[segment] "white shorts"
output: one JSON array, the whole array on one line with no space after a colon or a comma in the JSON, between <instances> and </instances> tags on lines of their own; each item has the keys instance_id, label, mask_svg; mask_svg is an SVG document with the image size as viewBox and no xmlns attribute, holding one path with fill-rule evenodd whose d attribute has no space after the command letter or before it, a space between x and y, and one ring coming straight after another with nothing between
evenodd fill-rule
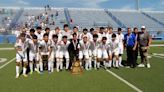
<instances>
[{"instance_id":1,"label":"white shorts","mask_svg":"<svg viewBox=\"0 0 164 92\"><path fill-rule=\"evenodd\" d=\"M17 53L16 54L16 62L18 62L18 63L22 61L23 59L23 62L27 62L27 52L24 53L24 54L21 52Z\"/></svg>"},{"instance_id":2,"label":"white shorts","mask_svg":"<svg viewBox=\"0 0 164 92\"><path fill-rule=\"evenodd\" d=\"M113 51L109 50L108 52L110 56L115 55L113 56L118 56L119 54L119 49Z\"/></svg>"},{"instance_id":3,"label":"white shorts","mask_svg":"<svg viewBox=\"0 0 164 92\"><path fill-rule=\"evenodd\" d=\"M37 53L29 52L29 60L32 61L34 60L39 61L39 53Z\"/></svg>"},{"instance_id":4,"label":"white shorts","mask_svg":"<svg viewBox=\"0 0 164 92\"><path fill-rule=\"evenodd\" d=\"M91 50L86 50L84 51L79 51L79 59L82 59L84 55L85 60L86 59L90 59L89 58L91 55Z\"/></svg>"},{"instance_id":5,"label":"white shorts","mask_svg":"<svg viewBox=\"0 0 164 92\"><path fill-rule=\"evenodd\" d=\"M123 50L123 45L122 45L120 46L119 47L119 54L123 54L124 48Z\"/></svg>"},{"instance_id":6,"label":"white shorts","mask_svg":"<svg viewBox=\"0 0 164 92\"><path fill-rule=\"evenodd\" d=\"M103 58L104 59L108 58L108 54L106 50L104 50L98 49L97 52L97 57L99 58Z\"/></svg>"},{"instance_id":7,"label":"white shorts","mask_svg":"<svg viewBox=\"0 0 164 92\"><path fill-rule=\"evenodd\" d=\"M66 57L64 58L69 59L69 55L68 51L58 51L60 52L56 53L56 58L61 58Z\"/></svg>"}]
</instances>

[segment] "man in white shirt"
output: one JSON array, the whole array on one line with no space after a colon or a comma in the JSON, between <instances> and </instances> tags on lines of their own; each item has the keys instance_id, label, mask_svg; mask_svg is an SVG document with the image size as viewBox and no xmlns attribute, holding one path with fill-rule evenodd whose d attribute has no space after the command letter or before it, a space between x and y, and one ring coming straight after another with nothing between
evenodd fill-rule
<instances>
[{"instance_id":1,"label":"man in white shirt","mask_svg":"<svg viewBox=\"0 0 164 92\"><path fill-rule=\"evenodd\" d=\"M26 72L28 63L27 60L27 52L28 44L28 40L25 38L26 34L22 33L21 32L20 37L15 44L16 54L16 78L20 77L19 76L19 70L21 63L22 60L23 62L23 73L24 77L28 77L27 76Z\"/></svg>"},{"instance_id":2,"label":"man in white shirt","mask_svg":"<svg viewBox=\"0 0 164 92\"><path fill-rule=\"evenodd\" d=\"M83 36L83 40L80 41L80 46L79 55L79 59L81 63L82 66L82 60L84 56L85 64L85 68L86 70L90 70L91 68L91 57L90 59L91 55L91 43L88 39L88 37L89 36L85 35Z\"/></svg>"},{"instance_id":3,"label":"man in white shirt","mask_svg":"<svg viewBox=\"0 0 164 92\"><path fill-rule=\"evenodd\" d=\"M109 48L110 46L108 53L109 53L109 57L108 68L110 69L112 65L112 60L114 60L113 57L114 59L115 57L115 61L113 61L115 64L116 69L120 68L119 67L118 54L119 56L119 43L117 39L116 41L116 34L112 34L112 39L109 43Z\"/></svg>"},{"instance_id":4,"label":"man in white shirt","mask_svg":"<svg viewBox=\"0 0 164 92\"><path fill-rule=\"evenodd\" d=\"M123 67L122 62L122 56L124 47L123 43L124 39L124 35L122 33L122 29L120 28L118 28L118 33L117 37L118 35L119 47L119 66Z\"/></svg>"}]
</instances>

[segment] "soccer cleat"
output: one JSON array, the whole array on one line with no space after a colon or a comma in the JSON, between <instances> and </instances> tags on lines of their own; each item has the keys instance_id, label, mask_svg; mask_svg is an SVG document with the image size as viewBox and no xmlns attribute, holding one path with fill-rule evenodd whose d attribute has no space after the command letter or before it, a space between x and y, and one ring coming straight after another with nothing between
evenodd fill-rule
<instances>
[{"instance_id":1,"label":"soccer cleat","mask_svg":"<svg viewBox=\"0 0 164 92\"><path fill-rule=\"evenodd\" d=\"M40 74L40 71L36 69L35 71L39 74Z\"/></svg>"},{"instance_id":2,"label":"soccer cleat","mask_svg":"<svg viewBox=\"0 0 164 92\"><path fill-rule=\"evenodd\" d=\"M15 78L19 78L19 74L17 74Z\"/></svg>"},{"instance_id":3,"label":"soccer cleat","mask_svg":"<svg viewBox=\"0 0 164 92\"><path fill-rule=\"evenodd\" d=\"M28 77L28 75L27 74L23 74L24 77Z\"/></svg>"},{"instance_id":4,"label":"soccer cleat","mask_svg":"<svg viewBox=\"0 0 164 92\"><path fill-rule=\"evenodd\" d=\"M30 74L33 74L33 71L30 71Z\"/></svg>"},{"instance_id":5,"label":"soccer cleat","mask_svg":"<svg viewBox=\"0 0 164 92\"><path fill-rule=\"evenodd\" d=\"M148 62L147 67L148 68L152 67L151 66Z\"/></svg>"},{"instance_id":6,"label":"soccer cleat","mask_svg":"<svg viewBox=\"0 0 164 92\"><path fill-rule=\"evenodd\" d=\"M121 64L118 66L123 67L125 67Z\"/></svg>"},{"instance_id":7,"label":"soccer cleat","mask_svg":"<svg viewBox=\"0 0 164 92\"><path fill-rule=\"evenodd\" d=\"M143 64L139 64L138 67L145 67L145 65Z\"/></svg>"}]
</instances>

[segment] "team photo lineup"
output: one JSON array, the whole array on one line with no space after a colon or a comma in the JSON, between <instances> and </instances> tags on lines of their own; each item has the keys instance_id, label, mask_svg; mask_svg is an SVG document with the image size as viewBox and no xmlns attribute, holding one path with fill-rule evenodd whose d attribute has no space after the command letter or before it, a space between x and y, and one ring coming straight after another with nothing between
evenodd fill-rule
<instances>
[{"instance_id":1,"label":"team photo lineup","mask_svg":"<svg viewBox=\"0 0 164 92\"><path fill-rule=\"evenodd\" d=\"M148 58L148 50L151 43L151 37L147 31L146 27L142 26L138 29L137 27L133 28L129 27L125 29L125 34L122 33L123 29L119 28L114 32L113 27L109 27L89 28L91 29L83 28L80 32L78 26L72 27L72 31L67 24L63 24L63 28L55 27L53 30L47 27L43 28L39 26L35 28L22 28L19 32L16 33L17 39L15 44L16 54L16 78L20 77L20 69L22 66L23 72L23 77L27 77L28 73L31 74L35 71L40 74L43 74L46 70L50 73L57 72L61 72L64 68L69 72L72 68L72 63L78 60L81 68L87 71L92 69L99 70L99 68L110 69L112 68L119 69L119 67L133 68L138 67L144 67L151 68ZM124 53L127 58L123 63L122 56ZM139 54L141 58L139 63L136 62ZM29 72L27 73L28 68L29 68Z\"/></svg>"}]
</instances>

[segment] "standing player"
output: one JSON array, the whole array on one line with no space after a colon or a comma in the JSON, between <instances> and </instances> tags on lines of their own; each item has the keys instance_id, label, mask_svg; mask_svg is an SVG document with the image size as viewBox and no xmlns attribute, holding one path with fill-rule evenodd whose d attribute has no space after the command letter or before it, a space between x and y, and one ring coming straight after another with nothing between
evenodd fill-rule
<instances>
[{"instance_id":1,"label":"standing player","mask_svg":"<svg viewBox=\"0 0 164 92\"><path fill-rule=\"evenodd\" d=\"M58 60L60 58L56 57L58 53L59 55L59 48L60 48L58 39L58 35L54 34L52 37L52 54L51 55L52 61L56 60L54 59L56 58L57 60L57 61L60 61ZM53 62L51 62L51 67L50 68L52 69L50 69L52 73L54 71L53 66L54 66L54 62ZM56 62L56 65L59 66L59 62L58 62Z\"/></svg>"},{"instance_id":2,"label":"standing player","mask_svg":"<svg viewBox=\"0 0 164 92\"><path fill-rule=\"evenodd\" d=\"M118 33L117 37L118 35L119 48L119 66L122 67L123 67L122 62L122 57L124 45L123 46L124 36L122 33L122 29L120 28L118 28Z\"/></svg>"},{"instance_id":3,"label":"standing player","mask_svg":"<svg viewBox=\"0 0 164 92\"><path fill-rule=\"evenodd\" d=\"M51 72L50 68L51 66L51 61L52 63L51 59L51 55L52 49L51 44L51 40L49 40L49 37L47 33L46 32L43 36L43 39L41 43L40 41L40 44L39 49L40 47L39 52L40 57L41 55L40 60L40 71L42 75L43 71L43 63L44 61L46 66L48 62L48 71Z\"/></svg>"},{"instance_id":4,"label":"standing player","mask_svg":"<svg viewBox=\"0 0 164 92\"><path fill-rule=\"evenodd\" d=\"M27 59L27 52L28 44L28 40L25 38L26 34L22 33L21 32L20 37L15 44L16 54L16 78L20 77L19 76L19 70L22 60L23 62L23 73L24 77L27 77L26 71L27 69L26 68L28 64Z\"/></svg>"},{"instance_id":5,"label":"standing player","mask_svg":"<svg viewBox=\"0 0 164 92\"><path fill-rule=\"evenodd\" d=\"M103 59L103 61L105 68L106 69L108 65L108 52L109 46L107 42L107 38L106 37L102 37L102 40L98 48L97 52L97 56L98 60L97 65L98 69L100 67L100 63Z\"/></svg>"},{"instance_id":6,"label":"standing player","mask_svg":"<svg viewBox=\"0 0 164 92\"><path fill-rule=\"evenodd\" d=\"M112 34L112 39L109 43L110 48L108 54L109 52L109 63L108 67L110 70L111 67L113 58L115 58L115 66L117 70L119 67L119 56L118 58L119 52L119 43L117 39L116 41L116 34Z\"/></svg>"},{"instance_id":7,"label":"standing player","mask_svg":"<svg viewBox=\"0 0 164 92\"><path fill-rule=\"evenodd\" d=\"M98 40L98 35L97 34L93 34L93 41L90 43L92 43L91 48L92 56L94 63L94 69L99 69L98 65L97 64L97 56L98 52L97 54L98 47L100 43Z\"/></svg>"},{"instance_id":8,"label":"standing player","mask_svg":"<svg viewBox=\"0 0 164 92\"><path fill-rule=\"evenodd\" d=\"M63 36L62 39L62 41L60 43L59 55L58 53L56 57L58 58L57 61L58 62L60 63L57 63L57 72L59 72L59 66L62 71L63 67L63 59L65 56L66 62L66 70L68 70L69 66L69 61L70 63L69 59L69 56L68 47L70 43L70 41L68 41L67 36Z\"/></svg>"},{"instance_id":9,"label":"standing player","mask_svg":"<svg viewBox=\"0 0 164 92\"><path fill-rule=\"evenodd\" d=\"M91 54L91 49L90 48L91 44L89 40L88 41L88 37L89 36L85 35L83 36L83 40L80 41L80 48L79 55L79 59L81 63L82 66L82 60L84 56L85 64L85 68L86 70L90 70L91 68L91 62L90 58Z\"/></svg>"},{"instance_id":10,"label":"standing player","mask_svg":"<svg viewBox=\"0 0 164 92\"><path fill-rule=\"evenodd\" d=\"M37 38L37 36L35 35L33 35L33 39L31 40L29 40L29 62L30 60L29 64L30 70L30 74L34 73L33 72L33 66L35 60L36 65L36 69L35 70L39 73L40 73L39 70L39 52L38 54L39 48L39 44Z\"/></svg>"}]
</instances>

